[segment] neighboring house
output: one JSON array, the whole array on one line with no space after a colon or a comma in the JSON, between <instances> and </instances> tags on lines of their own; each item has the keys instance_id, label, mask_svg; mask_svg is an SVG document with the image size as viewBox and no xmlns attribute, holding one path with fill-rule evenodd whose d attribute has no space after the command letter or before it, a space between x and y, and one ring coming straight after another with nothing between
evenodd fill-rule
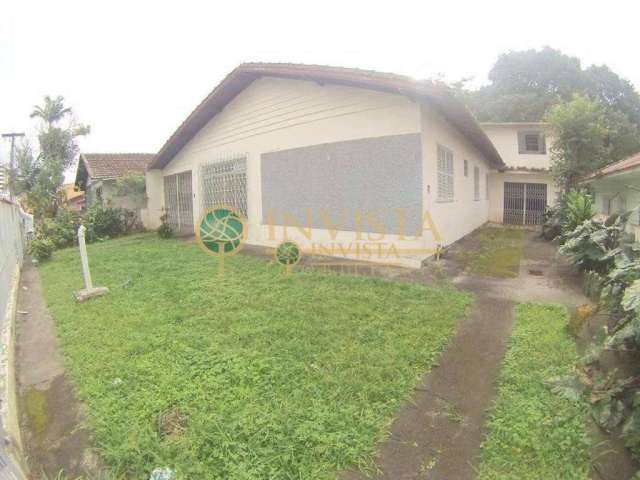
<instances>
[{"instance_id":1,"label":"neighboring house","mask_svg":"<svg viewBox=\"0 0 640 480\"><path fill-rule=\"evenodd\" d=\"M483 123L482 127L498 151L506 166L492 173L489 180L490 206L490 218L491 222L519 225L537 225L543 223L543 215L547 205L555 203L558 191L550 172L550 157L548 149L551 143L549 136L549 125L544 123Z\"/></svg>"},{"instance_id":2,"label":"neighboring house","mask_svg":"<svg viewBox=\"0 0 640 480\"><path fill-rule=\"evenodd\" d=\"M230 73L198 106L167 141L147 170L148 207L142 217L147 228L156 228L166 207L170 224L178 233L193 234L194 224L206 208L220 203L232 206L248 218L248 243L273 247L285 238L295 240L308 252L377 261L387 261L417 266L439 245L448 245L489 221L488 174L506 166L484 131L465 107L444 88L429 82L417 82L402 76L353 69L303 65L243 64Z\"/></svg>"},{"instance_id":3,"label":"neighboring house","mask_svg":"<svg viewBox=\"0 0 640 480\"><path fill-rule=\"evenodd\" d=\"M85 209L85 192L76 189L75 183L71 183L65 184L60 189L63 196L63 201L65 208L73 211L80 212Z\"/></svg>"},{"instance_id":4,"label":"neighboring house","mask_svg":"<svg viewBox=\"0 0 640 480\"><path fill-rule=\"evenodd\" d=\"M607 216L614 213L622 213L630 210L634 210L627 224L628 231L634 234L636 239L640 242L640 152L633 156L605 166L584 179L582 183L589 186L595 195L594 200L597 214L601 216Z\"/></svg>"},{"instance_id":5,"label":"neighboring house","mask_svg":"<svg viewBox=\"0 0 640 480\"><path fill-rule=\"evenodd\" d=\"M154 154L138 153L82 153L80 157L76 175L75 184L80 190L85 190L87 208L96 203L123 208L138 212L145 207L146 201L144 194L121 196L114 195L116 180L130 173L144 174L147 166L154 158Z\"/></svg>"}]
</instances>

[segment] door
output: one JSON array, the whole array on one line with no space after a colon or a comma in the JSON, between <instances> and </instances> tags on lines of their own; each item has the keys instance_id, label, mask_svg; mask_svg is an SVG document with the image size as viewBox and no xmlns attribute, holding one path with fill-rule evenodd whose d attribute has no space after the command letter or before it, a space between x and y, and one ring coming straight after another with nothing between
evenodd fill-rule
<instances>
[{"instance_id":1,"label":"door","mask_svg":"<svg viewBox=\"0 0 640 480\"><path fill-rule=\"evenodd\" d=\"M173 231L178 235L194 235L193 215L192 172L190 171L169 175L164 177L164 189L165 207L167 210L168 222Z\"/></svg>"},{"instance_id":2,"label":"door","mask_svg":"<svg viewBox=\"0 0 640 480\"><path fill-rule=\"evenodd\" d=\"M544 213L547 203L547 185L539 183L526 183L504 182L504 196L503 221L505 224L520 225L538 225L543 223Z\"/></svg>"}]
</instances>

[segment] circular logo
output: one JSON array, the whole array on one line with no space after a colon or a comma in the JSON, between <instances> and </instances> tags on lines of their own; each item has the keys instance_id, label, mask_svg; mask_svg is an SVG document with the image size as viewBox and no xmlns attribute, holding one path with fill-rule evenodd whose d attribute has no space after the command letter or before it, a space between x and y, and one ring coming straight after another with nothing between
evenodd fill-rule
<instances>
[{"instance_id":1,"label":"circular logo","mask_svg":"<svg viewBox=\"0 0 640 480\"><path fill-rule=\"evenodd\" d=\"M203 214L196 228L196 236L198 244L210 255L231 255L237 253L241 248L243 244L242 242L246 234L246 224L244 218L229 207L217 207L208 210Z\"/></svg>"},{"instance_id":2,"label":"circular logo","mask_svg":"<svg viewBox=\"0 0 640 480\"><path fill-rule=\"evenodd\" d=\"M285 266L292 266L296 264L300 261L302 255L300 247L296 243L289 241L285 241L280 243L275 252L275 258L278 263Z\"/></svg>"}]
</instances>

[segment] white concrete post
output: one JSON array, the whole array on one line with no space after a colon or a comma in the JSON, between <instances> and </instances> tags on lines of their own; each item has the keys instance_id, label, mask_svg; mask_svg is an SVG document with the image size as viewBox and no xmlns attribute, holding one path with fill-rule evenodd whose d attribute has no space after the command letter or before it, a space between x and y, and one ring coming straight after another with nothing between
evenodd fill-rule
<instances>
[{"instance_id":1,"label":"white concrete post","mask_svg":"<svg viewBox=\"0 0 640 480\"><path fill-rule=\"evenodd\" d=\"M82 267L83 277L84 277L85 289L88 291L93 288L91 276L89 268L88 259L85 240L85 236L86 228L83 224L79 226L77 234Z\"/></svg>"}]
</instances>

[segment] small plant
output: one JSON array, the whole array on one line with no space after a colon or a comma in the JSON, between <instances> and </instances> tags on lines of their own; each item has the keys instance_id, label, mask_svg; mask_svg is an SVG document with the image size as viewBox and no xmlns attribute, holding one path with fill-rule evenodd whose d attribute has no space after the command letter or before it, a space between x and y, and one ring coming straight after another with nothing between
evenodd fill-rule
<instances>
[{"instance_id":1,"label":"small plant","mask_svg":"<svg viewBox=\"0 0 640 480\"><path fill-rule=\"evenodd\" d=\"M47 238L43 237L38 237L30 243L28 252L39 262L45 261L50 258L55 248L55 246L53 242Z\"/></svg>"},{"instance_id":2,"label":"small plant","mask_svg":"<svg viewBox=\"0 0 640 480\"><path fill-rule=\"evenodd\" d=\"M163 215L160 216L161 226L157 230L158 235L160 238L167 239L173 237L173 231L169 223L169 217L168 213L165 208Z\"/></svg>"},{"instance_id":3,"label":"small plant","mask_svg":"<svg viewBox=\"0 0 640 480\"><path fill-rule=\"evenodd\" d=\"M562 226L562 234L569 234L575 230L578 226L591 219L594 215L592 197L584 191L574 189L565 194L564 201L564 210Z\"/></svg>"}]
</instances>

